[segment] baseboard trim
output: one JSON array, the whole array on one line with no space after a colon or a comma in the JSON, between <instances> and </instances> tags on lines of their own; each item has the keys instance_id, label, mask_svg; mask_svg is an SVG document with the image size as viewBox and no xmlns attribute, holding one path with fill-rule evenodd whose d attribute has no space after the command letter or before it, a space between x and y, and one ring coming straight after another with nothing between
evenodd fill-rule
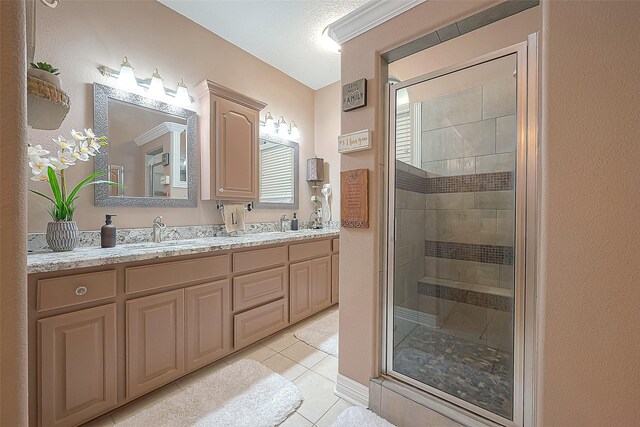
<instances>
[{"instance_id":1,"label":"baseboard trim","mask_svg":"<svg viewBox=\"0 0 640 427\"><path fill-rule=\"evenodd\" d=\"M334 387L334 393L341 398L355 405L367 408L369 404L369 390L368 386L360 384L360 383L338 373L335 389Z\"/></svg>"}]
</instances>

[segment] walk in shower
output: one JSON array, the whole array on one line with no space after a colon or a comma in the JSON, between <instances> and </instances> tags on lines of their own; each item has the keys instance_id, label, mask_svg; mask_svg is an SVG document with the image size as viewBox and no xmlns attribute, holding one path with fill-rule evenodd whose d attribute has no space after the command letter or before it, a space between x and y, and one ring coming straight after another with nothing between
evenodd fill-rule
<instances>
[{"instance_id":1,"label":"walk in shower","mask_svg":"<svg viewBox=\"0 0 640 427\"><path fill-rule=\"evenodd\" d=\"M527 46L522 44L462 65L390 85L390 136L388 170L388 235L386 357L386 373L481 416L506 424L519 424L523 410L522 398L524 330L527 151L526 135L527 85Z\"/></svg>"}]
</instances>

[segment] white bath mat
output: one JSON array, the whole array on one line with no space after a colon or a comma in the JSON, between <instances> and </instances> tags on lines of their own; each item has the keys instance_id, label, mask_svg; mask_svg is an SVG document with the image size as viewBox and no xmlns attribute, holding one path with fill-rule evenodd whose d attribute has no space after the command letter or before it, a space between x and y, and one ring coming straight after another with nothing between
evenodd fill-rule
<instances>
[{"instance_id":1,"label":"white bath mat","mask_svg":"<svg viewBox=\"0 0 640 427\"><path fill-rule=\"evenodd\" d=\"M395 426L366 408L356 406L352 406L343 411L338 417L331 427L352 427L356 426L361 427L393 427Z\"/></svg>"},{"instance_id":2,"label":"white bath mat","mask_svg":"<svg viewBox=\"0 0 640 427\"><path fill-rule=\"evenodd\" d=\"M182 427L186 426L211 427L273 427L284 421L301 403L302 395L292 383L256 361L244 359L208 375L179 392L159 401L115 425L119 427Z\"/></svg>"},{"instance_id":3,"label":"white bath mat","mask_svg":"<svg viewBox=\"0 0 640 427\"><path fill-rule=\"evenodd\" d=\"M315 348L336 357L338 356L338 334L339 312L335 311L300 330L295 333L295 337Z\"/></svg>"}]
</instances>

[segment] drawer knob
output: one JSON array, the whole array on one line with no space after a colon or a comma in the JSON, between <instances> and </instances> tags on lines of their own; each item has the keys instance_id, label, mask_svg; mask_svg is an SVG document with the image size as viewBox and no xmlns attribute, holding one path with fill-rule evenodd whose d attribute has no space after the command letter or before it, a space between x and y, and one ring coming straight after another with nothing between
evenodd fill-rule
<instances>
[{"instance_id":1,"label":"drawer knob","mask_svg":"<svg viewBox=\"0 0 640 427\"><path fill-rule=\"evenodd\" d=\"M222 193L224 192L224 188L219 188L219 192Z\"/></svg>"},{"instance_id":2,"label":"drawer knob","mask_svg":"<svg viewBox=\"0 0 640 427\"><path fill-rule=\"evenodd\" d=\"M87 292L87 288L83 286L79 286L75 291L76 295L81 296L85 295Z\"/></svg>"}]
</instances>

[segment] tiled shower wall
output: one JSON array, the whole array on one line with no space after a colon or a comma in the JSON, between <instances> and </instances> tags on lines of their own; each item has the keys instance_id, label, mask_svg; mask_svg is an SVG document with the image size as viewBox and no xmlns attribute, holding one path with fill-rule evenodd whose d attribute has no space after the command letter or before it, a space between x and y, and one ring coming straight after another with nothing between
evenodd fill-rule
<instances>
[{"instance_id":1,"label":"tiled shower wall","mask_svg":"<svg viewBox=\"0 0 640 427\"><path fill-rule=\"evenodd\" d=\"M426 172L425 251L425 277L458 283L454 286L477 285L511 290L513 286L513 244L514 174L516 138L516 78L508 78L439 97L422 103L422 134L421 143L422 169Z\"/></svg>"},{"instance_id":2,"label":"tiled shower wall","mask_svg":"<svg viewBox=\"0 0 640 427\"><path fill-rule=\"evenodd\" d=\"M395 274L394 299L397 305L404 306L409 303L416 301L418 282L424 275L425 230L423 226L425 219L426 200L423 189L426 173L420 169L396 160L397 176L397 189L395 195L396 222L403 225L396 228L395 261L396 265Z\"/></svg>"}]
</instances>

